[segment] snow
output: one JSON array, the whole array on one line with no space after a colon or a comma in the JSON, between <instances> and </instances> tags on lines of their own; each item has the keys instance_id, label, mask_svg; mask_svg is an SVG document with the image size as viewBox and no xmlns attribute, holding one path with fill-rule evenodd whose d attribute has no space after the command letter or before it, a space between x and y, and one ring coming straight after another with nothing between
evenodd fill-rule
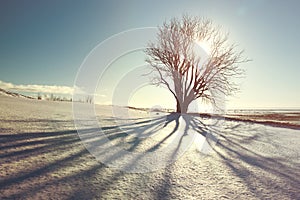
<instances>
[{"instance_id":1,"label":"snow","mask_svg":"<svg viewBox=\"0 0 300 200\"><path fill-rule=\"evenodd\" d=\"M188 125L188 134L197 133L192 144L185 153L179 156L165 167L158 167L155 171L140 173L131 173L107 166L101 163L84 147L88 145L83 143L74 125L72 109L72 104L67 102L54 102L33 100L0 95L0 199L8 198L13 199L94 199L231 199L300 199L300 130L268 126L251 122L234 121L220 119L217 124L209 119L198 117L179 118L178 134L183 133ZM167 133L175 129L176 120L172 120L164 127L166 120L155 124L158 119L166 119L174 116L161 113L157 114L135 110L127 111L130 117L119 115L117 120L111 113L112 106L96 106L96 113L100 127L105 127L104 132L116 146L121 146L134 152L144 152L163 139ZM114 162L128 162L129 160L114 157ZM168 139L161 145L156 149L163 149L168 143ZM155 134L155 127L162 130L161 134ZM130 161L132 166L137 166L136 161ZM132 130L131 134L120 134ZM112 155L106 154L111 159ZM152 140L147 139L150 135Z\"/></svg>"}]
</instances>

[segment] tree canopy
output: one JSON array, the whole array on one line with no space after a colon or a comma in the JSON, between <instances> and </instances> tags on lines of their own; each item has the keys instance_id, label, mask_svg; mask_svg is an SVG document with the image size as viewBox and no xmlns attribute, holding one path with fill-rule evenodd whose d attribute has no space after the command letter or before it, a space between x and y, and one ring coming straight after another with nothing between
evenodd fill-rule
<instances>
[{"instance_id":1,"label":"tree canopy","mask_svg":"<svg viewBox=\"0 0 300 200\"><path fill-rule=\"evenodd\" d=\"M173 95L176 101L176 112L182 113L186 113L191 102L199 98L215 104L217 96L214 94L219 93L227 96L238 90L237 84L234 82L235 78L243 74L243 70L240 68L240 64L249 60L242 57L243 51L236 50L237 45L228 41L228 34L222 32L220 27L213 24L212 20L196 17L192 17L185 15L181 19L173 18L169 22L165 22L158 29L159 31L157 35L156 41L150 42L147 49L145 51L148 56L146 60L150 65L153 73L155 74L152 80L153 84L165 86ZM206 55L198 52L196 46L200 43L206 43L209 47L209 51Z\"/></svg>"}]
</instances>

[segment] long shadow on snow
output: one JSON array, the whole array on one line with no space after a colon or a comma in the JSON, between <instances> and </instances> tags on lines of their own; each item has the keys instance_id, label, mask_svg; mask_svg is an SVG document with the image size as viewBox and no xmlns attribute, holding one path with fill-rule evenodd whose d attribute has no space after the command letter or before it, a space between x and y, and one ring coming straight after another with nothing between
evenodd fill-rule
<instances>
[{"instance_id":1,"label":"long shadow on snow","mask_svg":"<svg viewBox=\"0 0 300 200\"><path fill-rule=\"evenodd\" d=\"M18 171L11 174L3 174L0 183L0 191L10 188L18 188L18 185L30 181L37 181L38 184L24 189L20 188L2 197L11 198L29 197L36 193L41 192L50 186L55 187L59 186L61 190L69 191L68 186L72 188L68 194L69 198L78 197L101 198L101 194L108 189L126 173L117 170L99 180L95 178L108 169L105 165L94 162L93 164L81 167L81 169L68 174L60 174L64 171L67 171L75 165L80 165L93 159L86 149L84 149L75 129L67 131L48 132L30 133L1 133L0 136L1 141L0 146L0 166L18 163L28 162L29 158L40 157L46 161L37 164L34 162L27 164L25 169L21 167ZM237 175L258 198L264 198L264 193L258 191L257 185L253 185L258 181L261 187L268 189L276 188L279 193L283 194L287 197L296 199L300 196L295 191L299 191L299 169L284 162L284 158L272 157L268 157L256 150L251 149L251 143L259 142L262 146L267 145L273 146L263 139L267 134L258 129L253 127L247 123L240 122L232 123L225 128L225 131L221 130L214 126L207 126L200 117L194 116L183 117L186 125L184 131L191 129L206 137L209 132L219 136L219 140L217 145L214 150L224 163L228 167ZM135 135L129 144L128 151L134 151L144 140L143 136L148 137L154 134L159 130L171 125L170 133L160 141L159 141L147 151L154 151L159 148L162 143L178 130L180 114L172 113L166 116L160 116L150 119L140 119L136 122L105 126L101 127L108 139L113 141L128 137L135 133ZM153 195L153 199L160 199L164 193L167 197L171 198L172 164L171 166L164 169L164 176L159 180L152 180L157 182ZM57 174L46 182L42 179L52 174ZM97 131L92 129L85 129L86 133ZM265 174L273 175L277 178L275 179L270 176L265 176ZM48 160L46 159L49 154L52 159ZM272 135L267 135L271 141ZM288 188L282 184L287 183ZM119 159L117 154L114 159ZM83 184L80 180L86 180ZM143 135L145 131L147 134Z\"/></svg>"}]
</instances>

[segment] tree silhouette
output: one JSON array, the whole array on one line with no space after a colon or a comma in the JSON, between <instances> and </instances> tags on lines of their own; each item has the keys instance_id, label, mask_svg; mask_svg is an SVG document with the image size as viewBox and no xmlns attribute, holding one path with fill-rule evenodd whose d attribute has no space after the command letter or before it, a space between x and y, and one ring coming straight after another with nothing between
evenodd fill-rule
<instances>
[{"instance_id":1,"label":"tree silhouette","mask_svg":"<svg viewBox=\"0 0 300 200\"><path fill-rule=\"evenodd\" d=\"M215 104L217 96L213 94L217 93L225 95L230 95L238 89L237 85L234 81L235 77L238 77L243 74L243 70L238 65L249 60L242 58L243 51L236 51L236 45L228 42L228 34L224 34L219 27L214 25L211 20L184 15L181 19L175 18L163 23L158 32L156 41L150 42L148 47L145 51L148 57L146 60L151 66L152 71L155 75L152 80L153 84L166 86L167 89L172 93L176 100L176 112L182 113L186 113L191 102L199 98ZM195 46L200 42L204 42L208 44L210 49L206 57L196 51Z\"/></svg>"}]
</instances>

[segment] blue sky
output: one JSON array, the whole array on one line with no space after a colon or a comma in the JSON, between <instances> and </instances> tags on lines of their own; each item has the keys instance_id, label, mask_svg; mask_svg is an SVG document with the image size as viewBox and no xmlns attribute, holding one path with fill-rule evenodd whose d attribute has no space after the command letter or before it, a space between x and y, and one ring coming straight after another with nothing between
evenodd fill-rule
<instances>
[{"instance_id":1,"label":"blue sky","mask_svg":"<svg viewBox=\"0 0 300 200\"><path fill-rule=\"evenodd\" d=\"M300 94L299 90L300 84L300 58L299 54L300 50L299 41L300 29L299 12L300 2L296 0L281 1L277 0L254 0L250 1L242 0L223 1L219 0L205 1L198 0L192 1L130 1L113 0L109 1L35 1L31 0L25 1L12 1L1 1L0 12L0 79L3 84L8 83L28 85L68 86L72 88L77 71L87 54L99 43L112 35L128 29L144 27L156 27L172 17L179 17L184 13L211 18L217 24L222 25L224 29L230 31L230 40L238 43L241 48L245 50L245 55L253 60L253 61L242 66L247 70L246 78L242 80L241 91L234 98L230 98L228 103L229 107L300 107Z\"/></svg>"}]
</instances>

